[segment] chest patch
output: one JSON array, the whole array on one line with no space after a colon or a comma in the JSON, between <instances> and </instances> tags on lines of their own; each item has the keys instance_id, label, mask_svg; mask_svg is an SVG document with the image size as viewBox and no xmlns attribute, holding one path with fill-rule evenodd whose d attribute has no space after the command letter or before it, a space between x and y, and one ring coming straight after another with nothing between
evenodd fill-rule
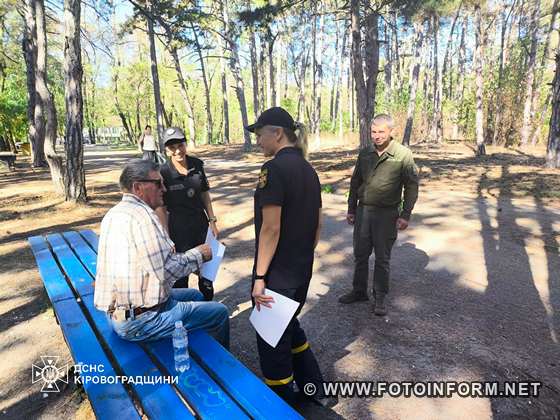
<instances>
[{"instance_id":1,"label":"chest patch","mask_svg":"<svg viewBox=\"0 0 560 420\"><path fill-rule=\"evenodd\" d=\"M185 188L183 184L175 184L170 186L167 188L171 191L183 190Z\"/></svg>"},{"instance_id":2,"label":"chest patch","mask_svg":"<svg viewBox=\"0 0 560 420\"><path fill-rule=\"evenodd\" d=\"M267 183L268 171L268 169L264 168L266 169L262 169L260 175L259 174L258 188L262 188L261 189L265 187Z\"/></svg>"}]
</instances>

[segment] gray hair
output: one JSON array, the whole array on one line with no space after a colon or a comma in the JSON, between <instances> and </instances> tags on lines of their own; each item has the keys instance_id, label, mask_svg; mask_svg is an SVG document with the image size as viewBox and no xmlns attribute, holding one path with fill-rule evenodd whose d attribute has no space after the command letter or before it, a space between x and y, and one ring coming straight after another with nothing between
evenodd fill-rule
<instances>
[{"instance_id":1,"label":"gray hair","mask_svg":"<svg viewBox=\"0 0 560 420\"><path fill-rule=\"evenodd\" d=\"M119 178L119 186L123 192L131 192L132 190L133 183L143 179L147 179L150 172L159 170L159 165L151 160L133 159L127 162Z\"/></svg>"},{"instance_id":2,"label":"gray hair","mask_svg":"<svg viewBox=\"0 0 560 420\"><path fill-rule=\"evenodd\" d=\"M391 129L395 127L395 123L393 119L390 115L386 114L377 114L372 120L371 125L385 125L389 128Z\"/></svg>"}]
</instances>

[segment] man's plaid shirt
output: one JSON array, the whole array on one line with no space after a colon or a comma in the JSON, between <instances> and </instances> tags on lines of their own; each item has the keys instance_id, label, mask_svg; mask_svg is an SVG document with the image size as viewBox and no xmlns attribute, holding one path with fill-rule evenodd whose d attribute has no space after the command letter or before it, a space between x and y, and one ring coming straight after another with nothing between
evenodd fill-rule
<instances>
[{"instance_id":1,"label":"man's plaid shirt","mask_svg":"<svg viewBox=\"0 0 560 420\"><path fill-rule=\"evenodd\" d=\"M121 202L111 209L102 220L98 251L94 301L96 308L107 312L117 308L124 309L134 307L150 307L164 302L168 299L170 290L175 281L199 269L203 261L202 254L197 250L191 250L184 253L176 253L172 241L160 222L155 212L143 201L134 195L125 193Z\"/></svg>"}]
</instances>

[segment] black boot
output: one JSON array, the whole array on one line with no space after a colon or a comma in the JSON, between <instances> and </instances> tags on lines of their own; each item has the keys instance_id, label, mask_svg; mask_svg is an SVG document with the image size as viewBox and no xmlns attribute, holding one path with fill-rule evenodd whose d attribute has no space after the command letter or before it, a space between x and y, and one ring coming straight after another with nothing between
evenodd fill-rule
<instances>
[{"instance_id":1,"label":"black boot","mask_svg":"<svg viewBox=\"0 0 560 420\"><path fill-rule=\"evenodd\" d=\"M352 291L344 295L339 298L339 303L348 304L361 301L365 301L369 300L369 299L366 293Z\"/></svg>"},{"instance_id":2,"label":"black boot","mask_svg":"<svg viewBox=\"0 0 560 420\"><path fill-rule=\"evenodd\" d=\"M199 290L203 295L205 301L211 301L213 300L214 292L213 284L210 280L203 278L199 278L198 284Z\"/></svg>"},{"instance_id":3,"label":"black boot","mask_svg":"<svg viewBox=\"0 0 560 420\"><path fill-rule=\"evenodd\" d=\"M375 297L373 309L375 315L380 316L384 316L387 314L387 310L385 304L385 300L386 294L381 292L376 292Z\"/></svg>"}]
</instances>

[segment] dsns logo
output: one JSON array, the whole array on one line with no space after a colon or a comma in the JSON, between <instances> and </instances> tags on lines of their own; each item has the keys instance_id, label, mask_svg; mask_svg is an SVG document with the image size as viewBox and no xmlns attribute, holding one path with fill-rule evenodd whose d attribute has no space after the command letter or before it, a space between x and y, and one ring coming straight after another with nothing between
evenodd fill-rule
<instances>
[{"instance_id":1,"label":"dsns logo","mask_svg":"<svg viewBox=\"0 0 560 420\"><path fill-rule=\"evenodd\" d=\"M41 392L59 392L60 390L57 384L59 380L67 384L68 384L68 365L65 365L59 368L57 364L59 356L41 356L42 366L34 364L32 366L32 383L43 381Z\"/></svg>"}]
</instances>

